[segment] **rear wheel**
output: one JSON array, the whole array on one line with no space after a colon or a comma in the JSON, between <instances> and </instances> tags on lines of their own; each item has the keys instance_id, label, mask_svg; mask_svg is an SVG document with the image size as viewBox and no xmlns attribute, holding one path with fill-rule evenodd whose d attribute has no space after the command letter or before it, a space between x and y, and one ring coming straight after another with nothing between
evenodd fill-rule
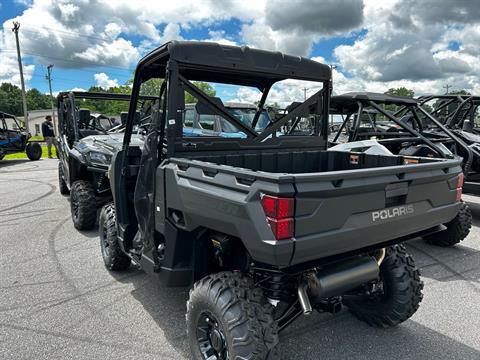
<instances>
[{"instance_id":1,"label":"rear wheel","mask_svg":"<svg viewBox=\"0 0 480 360\"><path fill-rule=\"evenodd\" d=\"M450 247L455 245L462 241L469 234L472 224L472 216L471 211L469 207L466 203L462 202L462 205L458 213L455 218L448 223L444 224L447 228L446 230L427 236L423 239L427 242L434 245L445 247Z\"/></svg>"},{"instance_id":2,"label":"rear wheel","mask_svg":"<svg viewBox=\"0 0 480 360\"><path fill-rule=\"evenodd\" d=\"M416 312L423 297L422 293L423 283L420 279L419 271L416 267L412 256L407 253L403 245L395 245L387 249L386 256L380 267L380 289L371 295L355 296L345 296L343 302L358 319L363 321L372 326L384 328L395 326L407 320Z\"/></svg>"},{"instance_id":3,"label":"rear wheel","mask_svg":"<svg viewBox=\"0 0 480 360\"><path fill-rule=\"evenodd\" d=\"M59 190L62 195L68 195L70 191L69 190L64 177L64 173L63 168L61 163L59 161L58 168L58 172L59 186Z\"/></svg>"},{"instance_id":4,"label":"rear wheel","mask_svg":"<svg viewBox=\"0 0 480 360\"><path fill-rule=\"evenodd\" d=\"M277 325L272 316L272 306L268 304L261 289L254 287L252 280L238 273L228 272L223 272L214 275L210 275L195 283L188 300L186 317L188 338L194 360L255 359L279 359Z\"/></svg>"},{"instance_id":5,"label":"rear wheel","mask_svg":"<svg viewBox=\"0 0 480 360\"><path fill-rule=\"evenodd\" d=\"M70 195L71 214L74 225L78 230L90 230L96 225L97 205L95 191L92 185L88 181L78 180L72 184Z\"/></svg>"},{"instance_id":6,"label":"rear wheel","mask_svg":"<svg viewBox=\"0 0 480 360\"><path fill-rule=\"evenodd\" d=\"M41 157L42 153L42 149L39 143L34 142L32 143L28 143L26 147L26 154L29 159L33 161L39 160Z\"/></svg>"},{"instance_id":7,"label":"rear wheel","mask_svg":"<svg viewBox=\"0 0 480 360\"><path fill-rule=\"evenodd\" d=\"M118 242L117 234L115 210L114 205L110 203L102 207L100 214L99 221L100 242L103 260L108 270L115 271L119 271L127 269L131 263L131 259L122 251Z\"/></svg>"}]
</instances>

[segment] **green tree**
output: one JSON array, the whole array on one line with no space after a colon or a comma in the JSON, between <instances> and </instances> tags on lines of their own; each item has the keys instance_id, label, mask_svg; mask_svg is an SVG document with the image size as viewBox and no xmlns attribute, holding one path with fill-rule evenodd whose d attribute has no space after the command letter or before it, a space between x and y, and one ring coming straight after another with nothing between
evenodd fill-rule
<instances>
[{"instance_id":1,"label":"green tree","mask_svg":"<svg viewBox=\"0 0 480 360\"><path fill-rule=\"evenodd\" d=\"M412 90L405 87L401 87L397 88L391 88L386 92L384 93L386 94L394 96L400 96L412 98L415 96L415 92Z\"/></svg>"},{"instance_id":2,"label":"green tree","mask_svg":"<svg viewBox=\"0 0 480 360\"><path fill-rule=\"evenodd\" d=\"M450 95L471 95L471 93L464 89L460 89L462 90L454 90L448 93Z\"/></svg>"},{"instance_id":3,"label":"green tree","mask_svg":"<svg viewBox=\"0 0 480 360\"><path fill-rule=\"evenodd\" d=\"M27 103L27 107L29 110L36 110L49 109L51 106L50 98L49 95L43 94L38 90L35 88L31 88L33 89L29 89L26 93Z\"/></svg>"},{"instance_id":4,"label":"green tree","mask_svg":"<svg viewBox=\"0 0 480 360\"><path fill-rule=\"evenodd\" d=\"M194 81L193 84L202 91L206 94L210 96L214 96L216 95L216 91L212 85L208 83L199 81ZM198 100L193 96L189 93L185 92L185 102L186 104L197 103Z\"/></svg>"},{"instance_id":5,"label":"green tree","mask_svg":"<svg viewBox=\"0 0 480 360\"><path fill-rule=\"evenodd\" d=\"M397 88L391 88L384 94L395 96L399 96L404 97L413 98L415 95L414 91L405 87L401 87ZM401 108L395 105L385 105L384 108L388 111L395 112ZM380 121L383 117L384 116L380 116L376 118Z\"/></svg>"},{"instance_id":6,"label":"green tree","mask_svg":"<svg viewBox=\"0 0 480 360\"><path fill-rule=\"evenodd\" d=\"M23 115L22 101L22 97L20 88L10 83L2 83L0 86L0 109L1 111L15 115Z\"/></svg>"}]
</instances>

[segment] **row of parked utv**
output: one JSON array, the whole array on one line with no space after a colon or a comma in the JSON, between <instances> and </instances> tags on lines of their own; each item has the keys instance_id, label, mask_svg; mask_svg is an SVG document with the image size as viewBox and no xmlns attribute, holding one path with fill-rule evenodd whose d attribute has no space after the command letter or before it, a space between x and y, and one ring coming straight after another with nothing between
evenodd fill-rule
<instances>
[{"instance_id":1,"label":"row of parked utv","mask_svg":"<svg viewBox=\"0 0 480 360\"><path fill-rule=\"evenodd\" d=\"M468 235L472 222L470 210L461 199L463 183L470 192L478 191L480 129L474 126L480 97L447 95L414 99L371 93L351 93L331 97L331 69L326 65L307 59L262 50L200 42L170 42L149 53L137 65L131 95L71 92L58 95L60 193L70 196L73 225L83 231L99 226L100 246L105 265L111 271L123 271L132 264L158 277L165 286L191 286L185 322L193 359L279 359L279 334L298 317L316 311L337 313L344 305L361 320L378 327L394 326L412 317L421 302L423 285L412 257L402 243L420 236L433 245L454 246ZM316 92L302 103L294 102L283 111L268 112L269 94L283 81L314 84ZM194 84L194 80L257 90L259 99L255 105L225 102L204 92ZM117 115L122 124L114 127L109 119L112 114L98 114L80 107L84 99L127 101L130 111ZM146 84L154 80L161 85L156 96L142 94ZM185 104L186 95L196 100Z\"/></svg>"}]
</instances>

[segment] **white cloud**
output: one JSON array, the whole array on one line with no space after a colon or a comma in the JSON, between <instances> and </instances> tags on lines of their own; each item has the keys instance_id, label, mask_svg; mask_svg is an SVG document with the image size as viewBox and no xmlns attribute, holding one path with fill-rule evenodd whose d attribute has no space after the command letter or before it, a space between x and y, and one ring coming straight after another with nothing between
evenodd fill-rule
<instances>
[{"instance_id":1,"label":"white cloud","mask_svg":"<svg viewBox=\"0 0 480 360\"><path fill-rule=\"evenodd\" d=\"M16 53L15 51L7 51L1 53L0 68L0 83L4 82L8 82L20 86L20 75ZM35 65L30 64L23 62L23 69L24 79L26 83L31 79L35 69ZM4 31L0 30L0 51L5 48L5 40ZM11 30L8 34L10 38Z\"/></svg>"},{"instance_id":2,"label":"white cloud","mask_svg":"<svg viewBox=\"0 0 480 360\"><path fill-rule=\"evenodd\" d=\"M254 47L272 50L276 50L295 55L306 56L311 52L313 44L323 38L337 34L343 34L359 28L363 21L363 2L359 0L316 0L294 1L276 0L267 2L263 16L253 22L242 24L241 36L246 43Z\"/></svg>"},{"instance_id":3,"label":"white cloud","mask_svg":"<svg viewBox=\"0 0 480 360\"><path fill-rule=\"evenodd\" d=\"M480 87L478 56L480 55L478 44L480 40L479 9L475 2L461 1L453 3L428 0L420 2L410 0L382 2L366 0L365 13L366 34L351 45L341 45L335 49L335 54L343 69L353 75L353 79L360 80L364 88L385 89L398 86L404 86L414 89L418 93L443 93L443 85L447 83L458 89L474 91ZM458 43L459 49L451 48L451 42Z\"/></svg>"},{"instance_id":4,"label":"white cloud","mask_svg":"<svg viewBox=\"0 0 480 360\"><path fill-rule=\"evenodd\" d=\"M96 86L98 86L104 89L108 89L110 88L119 86L118 81L117 79L110 79L108 75L105 73L98 73L93 75L96 82Z\"/></svg>"}]
</instances>

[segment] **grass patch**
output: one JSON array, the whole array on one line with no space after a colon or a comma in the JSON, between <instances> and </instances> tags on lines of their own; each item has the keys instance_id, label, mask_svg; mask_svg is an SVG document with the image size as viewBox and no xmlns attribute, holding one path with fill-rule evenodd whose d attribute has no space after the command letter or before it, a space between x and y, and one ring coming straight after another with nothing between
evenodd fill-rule
<instances>
[{"instance_id":1,"label":"grass patch","mask_svg":"<svg viewBox=\"0 0 480 360\"><path fill-rule=\"evenodd\" d=\"M17 153L11 154L5 156L4 160L15 159L28 159L28 158L25 152L21 152ZM48 150L46 146L42 146L42 158L47 158L48 156ZM56 157L56 150L54 146L52 146L52 156ZM42 136L41 139L43 139Z\"/></svg>"}]
</instances>

